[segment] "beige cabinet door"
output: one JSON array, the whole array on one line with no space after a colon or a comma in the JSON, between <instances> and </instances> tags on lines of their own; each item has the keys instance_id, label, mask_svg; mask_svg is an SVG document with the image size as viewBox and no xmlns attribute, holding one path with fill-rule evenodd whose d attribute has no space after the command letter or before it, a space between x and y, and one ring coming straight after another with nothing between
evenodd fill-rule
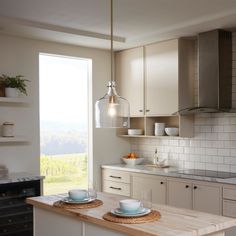
<instances>
[{"instance_id":1,"label":"beige cabinet door","mask_svg":"<svg viewBox=\"0 0 236 236\"><path fill-rule=\"evenodd\" d=\"M141 199L142 194L142 191L145 191L151 189L152 191L152 202L155 203L162 204L166 204L166 179L161 177L152 176L146 175L132 175L131 180L131 195L132 197L137 199Z\"/></svg>"},{"instance_id":2,"label":"beige cabinet door","mask_svg":"<svg viewBox=\"0 0 236 236\"><path fill-rule=\"evenodd\" d=\"M196 210L214 214L221 215L222 211L222 194L221 187L216 185L210 184L198 183L194 182L196 183L193 183L193 209Z\"/></svg>"},{"instance_id":3,"label":"beige cabinet door","mask_svg":"<svg viewBox=\"0 0 236 236\"><path fill-rule=\"evenodd\" d=\"M168 180L167 202L167 204L172 206L189 209L192 209L192 187L191 182L179 180L173 180L175 179L171 180Z\"/></svg>"},{"instance_id":4,"label":"beige cabinet door","mask_svg":"<svg viewBox=\"0 0 236 236\"><path fill-rule=\"evenodd\" d=\"M132 117L143 116L144 112L144 55L144 51L143 47L126 50L116 53L116 58L115 56L116 64L116 80L118 85L118 89L119 94L128 100L130 104L130 114Z\"/></svg>"},{"instance_id":5,"label":"beige cabinet door","mask_svg":"<svg viewBox=\"0 0 236 236\"><path fill-rule=\"evenodd\" d=\"M146 71L145 70L146 88L146 112L147 116L162 115L170 115L178 110L178 39L152 44L145 47L145 51L146 61L145 65Z\"/></svg>"}]
</instances>

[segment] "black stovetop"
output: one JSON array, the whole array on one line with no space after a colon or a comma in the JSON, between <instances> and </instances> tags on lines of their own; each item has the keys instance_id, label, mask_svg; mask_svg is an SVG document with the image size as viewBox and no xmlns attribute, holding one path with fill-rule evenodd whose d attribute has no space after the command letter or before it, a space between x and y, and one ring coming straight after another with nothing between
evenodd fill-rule
<instances>
[{"instance_id":1,"label":"black stovetop","mask_svg":"<svg viewBox=\"0 0 236 236\"><path fill-rule=\"evenodd\" d=\"M186 170L181 170L177 171L177 173L187 175L203 176L206 177L219 178L224 179L228 178L232 178L236 177L236 173L227 172L219 171L204 170L196 169L184 169Z\"/></svg>"}]
</instances>

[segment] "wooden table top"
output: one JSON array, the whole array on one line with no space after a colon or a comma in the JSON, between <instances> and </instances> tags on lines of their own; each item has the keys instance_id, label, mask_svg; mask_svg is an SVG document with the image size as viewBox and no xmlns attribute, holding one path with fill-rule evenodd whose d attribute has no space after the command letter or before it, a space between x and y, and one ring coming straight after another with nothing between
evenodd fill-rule
<instances>
[{"instance_id":1,"label":"wooden table top","mask_svg":"<svg viewBox=\"0 0 236 236\"><path fill-rule=\"evenodd\" d=\"M126 197L105 193L98 193L98 199L102 200L104 204L96 208L86 209L65 209L54 207L53 203L61 199L66 196L66 194L35 197L27 199L27 203L31 204L38 208L41 208L61 214L76 218L82 221L93 223L99 226L107 228L130 235L161 236L199 236L213 233L224 230L231 227L236 226L236 219L190 210L172 207L164 205L153 204L153 209L158 210L161 214L161 219L155 222L138 224L119 224L106 221L102 218L104 214L113 209L117 208L119 205L119 200L123 199Z\"/></svg>"}]
</instances>

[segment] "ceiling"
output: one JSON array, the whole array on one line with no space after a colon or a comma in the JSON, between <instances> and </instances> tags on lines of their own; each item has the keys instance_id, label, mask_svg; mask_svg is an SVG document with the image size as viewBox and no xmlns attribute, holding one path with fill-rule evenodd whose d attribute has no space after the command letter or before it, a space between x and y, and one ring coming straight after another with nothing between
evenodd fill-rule
<instances>
[{"instance_id":1,"label":"ceiling","mask_svg":"<svg viewBox=\"0 0 236 236\"><path fill-rule=\"evenodd\" d=\"M236 27L236 0L114 0L114 27L115 43L114 45L116 50L133 47L167 39L176 38L182 36L191 36L201 32L217 28L224 28L232 29ZM109 48L110 20L110 0L0 0L0 32L5 34L16 35L77 45L100 48Z\"/></svg>"}]
</instances>

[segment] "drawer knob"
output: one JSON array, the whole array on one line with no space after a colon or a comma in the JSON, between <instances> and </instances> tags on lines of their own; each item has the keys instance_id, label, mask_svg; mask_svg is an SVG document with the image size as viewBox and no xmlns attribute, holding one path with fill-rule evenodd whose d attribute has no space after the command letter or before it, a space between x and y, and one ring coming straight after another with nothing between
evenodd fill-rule
<instances>
[{"instance_id":1,"label":"drawer knob","mask_svg":"<svg viewBox=\"0 0 236 236\"><path fill-rule=\"evenodd\" d=\"M161 181L160 184L163 185L165 183Z\"/></svg>"},{"instance_id":2,"label":"drawer knob","mask_svg":"<svg viewBox=\"0 0 236 236\"><path fill-rule=\"evenodd\" d=\"M189 185L184 186L187 188L189 188Z\"/></svg>"},{"instance_id":3,"label":"drawer knob","mask_svg":"<svg viewBox=\"0 0 236 236\"><path fill-rule=\"evenodd\" d=\"M120 176L115 176L111 175L109 177L118 179L122 179L121 178Z\"/></svg>"},{"instance_id":4,"label":"drawer knob","mask_svg":"<svg viewBox=\"0 0 236 236\"><path fill-rule=\"evenodd\" d=\"M123 190L120 188L110 186L111 189L118 190Z\"/></svg>"},{"instance_id":5,"label":"drawer knob","mask_svg":"<svg viewBox=\"0 0 236 236\"><path fill-rule=\"evenodd\" d=\"M141 110L140 108L139 112L143 112L142 108Z\"/></svg>"},{"instance_id":6,"label":"drawer knob","mask_svg":"<svg viewBox=\"0 0 236 236\"><path fill-rule=\"evenodd\" d=\"M146 112L150 112L150 109L146 109Z\"/></svg>"},{"instance_id":7,"label":"drawer knob","mask_svg":"<svg viewBox=\"0 0 236 236\"><path fill-rule=\"evenodd\" d=\"M197 189L197 186L194 186L194 189Z\"/></svg>"}]
</instances>

